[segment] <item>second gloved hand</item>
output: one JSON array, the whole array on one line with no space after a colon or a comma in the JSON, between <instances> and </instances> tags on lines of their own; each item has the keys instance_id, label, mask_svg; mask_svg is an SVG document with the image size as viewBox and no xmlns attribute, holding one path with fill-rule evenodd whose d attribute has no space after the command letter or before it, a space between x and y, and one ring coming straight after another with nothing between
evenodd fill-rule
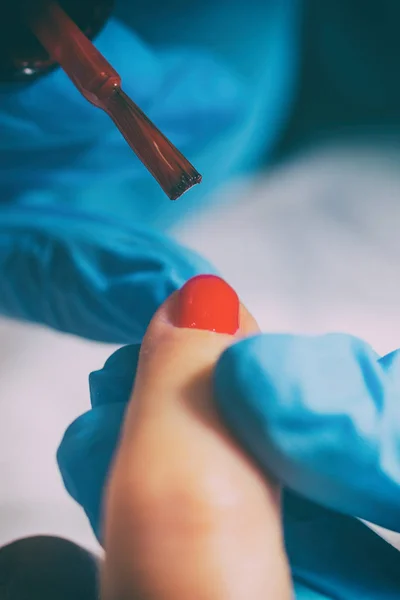
<instances>
[{"instance_id":1,"label":"second gloved hand","mask_svg":"<svg viewBox=\"0 0 400 600\"><path fill-rule=\"evenodd\" d=\"M215 379L218 406L226 423L242 443L264 468L276 474L287 487L329 508L367 520L393 530L400 529L400 401L400 351L381 358L364 342L351 336L333 334L317 337L282 335L263 335L242 341L226 351L218 364Z\"/></svg>"},{"instance_id":2,"label":"second gloved hand","mask_svg":"<svg viewBox=\"0 0 400 600\"><path fill-rule=\"evenodd\" d=\"M342 515L287 492L284 501L284 524L285 540L294 582L296 600L331 600L335 598L342 600L396 600L400 592L400 554L363 524L350 516ZM121 428L137 370L140 345L125 346L114 353L101 370L90 376L91 410L80 417L68 428L58 452L58 461L67 490L84 509L99 539L101 539L101 520L103 496L110 467L119 441ZM244 397L247 388L250 399L254 383L255 371L250 370L246 388L244 371L240 370L240 361L226 363L243 350L242 344L251 346L255 341L245 340L229 350L223 356L220 368L229 368L232 381L239 383L239 391ZM267 428L269 402L265 402L258 426L250 417L243 400L238 406L243 412L242 438L251 439L253 434L261 448L267 436L259 437L259 427ZM227 395L223 398L219 381L219 402L227 412L229 404L234 411L234 403L240 400L231 387L226 386ZM299 463L293 467L299 482L303 470L307 477L307 464ZM287 476L293 457L288 454L283 475ZM309 450L319 449L311 436ZM312 495L319 491L315 483L308 491ZM224 378L227 372L219 370L216 376ZM268 339L276 336L262 336L254 339ZM304 437L303 449L307 448L307 437ZM343 487L345 494L350 489L348 485ZM269 465L263 461L264 468L269 469ZM259 363L260 377L263 366ZM235 432L239 429L236 423Z\"/></svg>"},{"instance_id":3,"label":"second gloved hand","mask_svg":"<svg viewBox=\"0 0 400 600\"><path fill-rule=\"evenodd\" d=\"M34 208L4 207L0 212L0 270L1 276L0 313L11 318L39 323L64 332L99 341L120 344L140 341L153 314L164 300L190 277L206 270L212 272L211 267L197 255L162 236L108 219L96 218L92 215L52 209L41 212Z\"/></svg>"}]
</instances>

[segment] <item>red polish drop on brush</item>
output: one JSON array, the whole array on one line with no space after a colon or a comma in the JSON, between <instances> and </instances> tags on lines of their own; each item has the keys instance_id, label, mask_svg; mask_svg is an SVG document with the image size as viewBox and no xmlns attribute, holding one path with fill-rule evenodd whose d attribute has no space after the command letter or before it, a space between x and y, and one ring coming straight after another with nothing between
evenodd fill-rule
<instances>
[{"instance_id":1,"label":"red polish drop on brush","mask_svg":"<svg viewBox=\"0 0 400 600\"><path fill-rule=\"evenodd\" d=\"M141 110L121 89L121 79L119 75L77 26L56 2L43 1L35 12L28 15L30 28L53 60L59 64L77 88L88 101L105 111L112 119L134 152L150 172L170 199L175 200L193 186L201 181L201 176L191 164L156 127Z\"/></svg>"}]
</instances>

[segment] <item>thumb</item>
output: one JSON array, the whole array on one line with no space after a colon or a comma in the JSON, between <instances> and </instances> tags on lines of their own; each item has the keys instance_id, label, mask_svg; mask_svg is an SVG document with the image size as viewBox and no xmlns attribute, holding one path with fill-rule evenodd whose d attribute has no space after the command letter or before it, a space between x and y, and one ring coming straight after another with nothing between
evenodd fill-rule
<instances>
[{"instance_id":1,"label":"thumb","mask_svg":"<svg viewBox=\"0 0 400 600\"><path fill-rule=\"evenodd\" d=\"M150 597L156 599L235 599L273 597L280 600L291 596L281 531L279 491L275 482L267 481L230 437L219 420L213 404L212 374L219 356L236 338L258 331L255 321L241 305L235 292L220 278L202 275L191 280L159 309L148 328L142 347L131 401L127 411L121 441L110 480L105 507L105 539L106 561L103 574L104 598Z\"/></svg>"}]
</instances>

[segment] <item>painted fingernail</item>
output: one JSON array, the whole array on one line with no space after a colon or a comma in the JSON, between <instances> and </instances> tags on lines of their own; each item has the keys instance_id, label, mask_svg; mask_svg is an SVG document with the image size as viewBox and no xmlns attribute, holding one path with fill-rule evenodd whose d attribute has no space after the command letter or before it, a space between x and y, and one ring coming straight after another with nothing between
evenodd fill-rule
<instances>
[{"instance_id":1,"label":"painted fingernail","mask_svg":"<svg viewBox=\"0 0 400 600\"><path fill-rule=\"evenodd\" d=\"M189 280L181 289L179 293L179 306L177 319L179 327L212 331L218 333L235 334L239 327L239 299L235 291L222 279L213 275L199 275Z\"/></svg>"}]
</instances>

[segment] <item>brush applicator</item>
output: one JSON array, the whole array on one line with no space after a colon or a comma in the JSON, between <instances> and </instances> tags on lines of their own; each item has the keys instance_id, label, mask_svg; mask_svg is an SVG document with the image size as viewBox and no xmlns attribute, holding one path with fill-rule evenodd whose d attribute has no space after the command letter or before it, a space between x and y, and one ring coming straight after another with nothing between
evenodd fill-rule
<instances>
[{"instance_id":1,"label":"brush applicator","mask_svg":"<svg viewBox=\"0 0 400 600\"><path fill-rule=\"evenodd\" d=\"M57 3L44 1L28 14L28 22L32 31L53 60L59 64L77 88L88 101L108 114L132 149L171 200L175 200L193 186L201 181L201 176L191 164L181 153L159 130L140 109L121 89L121 77Z\"/></svg>"}]
</instances>

